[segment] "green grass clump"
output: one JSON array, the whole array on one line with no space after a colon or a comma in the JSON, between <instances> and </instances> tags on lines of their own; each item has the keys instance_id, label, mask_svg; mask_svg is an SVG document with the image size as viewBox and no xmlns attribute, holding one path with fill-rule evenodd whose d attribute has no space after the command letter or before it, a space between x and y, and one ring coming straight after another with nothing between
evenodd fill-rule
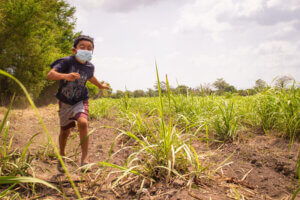
<instances>
[{"instance_id":1,"label":"green grass clump","mask_svg":"<svg viewBox=\"0 0 300 200\"><path fill-rule=\"evenodd\" d=\"M256 102L255 101L256 107L257 115L261 121L261 126L266 133L267 130L271 130L276 127L279 114L279 108L278 104L279 102L277 97L272 90L269 90L257 95Z\"/></svg>"},{"instance_id":2,"label":"green grass clump","mask_svg":"<svg viewBox=\"0 0 300 200\"><path fill-rule=\"evenodd\" d=\"M279 125L278 129L282 131L283 131L285 137L290 139L290 145L292 145L294 140L298 137L300 136L300 111L299 113L300 107L300 90L295 88L294 86L287 91L283 89L282 90L278 95L279 103L280 117L278 120Z\"/></svg>"},{"instance_id":3,"label":"green grass clump","mask_svg":"<svg viewBox=\"0 0 300 200\"><path fill-rule=\"evenodd\" d=\"M115 103L113 99L101 98L103 99L90 100L89 103L90 104L89 109L89 115L91 119L95 119L106 118L110 117L113 115L112 112Z\"/></svg>"},{"instance_id":4,"label":"green grass clump","mask_svg":"<svg viewBox=\"0 0 300 200\"><path fill-rule=\"evenodd\" d=\"M168 115L165 115L165 119L172 115L172 122L177 128L184 129L185 133L202 136L201 133L206 133L206 125L209 133L216 136L219 139L231 141L238 137L240 128L254 129L257 130L261 129L266 134L275 133L291 140L291 144L295 139L299 139L300 127L300 88L292 87L288 89L279 90L268 88L263 91L252 96L241 96L233 95L225 97L212 95L200 97L189 94L185 95L175 95L166 93L161 95L161 103L163 107L168 108ZM125 95L123 98L116 101L118 117L125 126L136 127L130 130L134 132L141 132L145 131L146 127L139 118L144 118L154 122L160 115L159 111L160 107L156 102L159 101L159 97L145 98L129 98Z\"/></svg>"},{"instance_id":5,"label":"green grass clump","mask_svg":"<svg viewBox=\"0 0 300 200\"><path fill-rule=\"evenodd\" d=\"M193 179L193 177L200 173L205 171L206 168L201 166L196 152L191 145L191 138L186 134L182 135L182 132L172 122L172 118L171 95L168 93L166 105L163 99L160 88L158 72L157 71L158 89L159 87L158 110L159 114L153 122L155 129L149 129L143 134L135 133L143 130L135 127L147 127L149 123L142 119L140 115L135 116L134 124L138 125L130 127L136 132L122 130L120 135L116 139L124 135L134 140L135 144L131 148L135 150L128 158L123 166L119 166L106 162L102 162L98 164L109 166L121 170L123 174L115 181L115 185L124 177L130 174L134 174L151 181L163 180L167 182L171 181L174 177L178 177L187 181ZM128 114L127 110L131 107L123 107L127 109L123 111Z\"/></svg>"},{"instance_id":6,"label":"green grass clump","mask_svg":"<svg viewBox=\"0 0 300 200\"><path fill-rule=\"evenodd\" d=\"M238 117L234 108L234 104L233 101L227 102L229 101L224 101L223 103L219 105L219 108L218 113L215 117L214 122L214 127L216 134L218 138L224 141L230 140L234 140L236 136L237 124Z\"/></svg>"}]
</instances>

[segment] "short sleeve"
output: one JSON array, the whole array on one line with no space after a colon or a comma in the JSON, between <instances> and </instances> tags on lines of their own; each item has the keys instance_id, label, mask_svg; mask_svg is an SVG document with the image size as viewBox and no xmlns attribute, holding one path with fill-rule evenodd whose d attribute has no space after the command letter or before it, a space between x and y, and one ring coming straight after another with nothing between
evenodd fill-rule
<instances>
[{"instance_id":1,"label":"short sleeve","mask_svg":"<svg viewBox=\"0 0 300 200\"><path fill-rule=\"evenodd\" d=\"M68 67L67 60L64 58L60 58L62 59L59 59L55 61L50 65L52 67L50 68L55 68L58 72L62 73L66 73L68 69Z\"/></svg>"},{"instance_id":2,"label":"short sleeve","mask_svg":"<svg viewBox=\"0 0 300 200\"><path fill-rule=\"evenodd\" d=\"M95 71L94 65L92 69L92 74L90 78L92 78L94 75L94 69Z\"/></svg>"},{"instance_id":3,"label":"short sleeve","mask_svg":"<svg viewBox=\"0 0 300 200\"><path fill-rule=\"evenodd\" d=\"M87 66L89 70L88 71L88 76L89 74L88 79L89 79L93 77L94 76L94 72L95 68L93 64L89 62L88 61Z\"/></svg>"}]
</instances>

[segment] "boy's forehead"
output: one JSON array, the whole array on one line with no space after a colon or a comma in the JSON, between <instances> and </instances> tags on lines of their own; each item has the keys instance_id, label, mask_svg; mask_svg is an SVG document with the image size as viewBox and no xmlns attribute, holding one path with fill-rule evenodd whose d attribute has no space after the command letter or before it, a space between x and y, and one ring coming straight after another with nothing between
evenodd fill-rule
<instances>
[{"instance_id":1,"label":"boy's forehead","mask_svg":"<svg viewBox=\"0 0 300 200\"><path fill-rule=\"evenodd\" d=\"M86 40L82 40L80 41L79 41L77 45L80 46L92 46L93 48L93 46L92 42Z\"/></svg>"}]
</instances>

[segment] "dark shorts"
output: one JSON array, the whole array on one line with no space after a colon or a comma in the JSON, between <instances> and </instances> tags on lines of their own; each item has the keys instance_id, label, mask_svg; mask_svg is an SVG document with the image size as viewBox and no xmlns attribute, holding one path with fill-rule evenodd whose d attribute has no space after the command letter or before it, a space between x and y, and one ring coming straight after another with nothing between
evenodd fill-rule
<instances>
[{"instance_id":1,"label":"dark shorts","mask_svg":"<svg viewBox=\"0 0 300 200\"><path fill-rule=\"evenodd\" d=\"M89 104L88 101L81 101L73 105L66 104L60 101L59 102L59 109L58 114L59 112L60 125L62 130L66 130L70 128L75 127L75 120L76 122L78 118L82 117L86 119L88 119L89 108Z\"/></svg>"}]
</instances>

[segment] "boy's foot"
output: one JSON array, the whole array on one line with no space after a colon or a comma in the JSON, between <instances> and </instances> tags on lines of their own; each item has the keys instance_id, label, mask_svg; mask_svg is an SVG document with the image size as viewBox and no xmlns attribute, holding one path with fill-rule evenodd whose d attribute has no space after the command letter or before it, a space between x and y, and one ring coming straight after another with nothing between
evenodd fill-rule
<instances>
[{"instance_id":1,"label":"boy's foot","mask_svg":"<svg viewBox=\"0 0 300 200\"><path fill-rule=\"evenodd\" d=\"M57 168L58 171L62 173L66 173L65 172L60 162L61 161L58 161Z\"/></svg>"},{"instance_id":2,"label":"boy's foot","mask_svg":"<svg viewBox=\"0 0 300 200\"><path fill-rule=\"evenodd\" d=\"M89 163L82 163L80 168L81 170L81 172L86 172L84 173L88 172L91 172L91 165L90 167Z\"/></svg>"}]
</instances>

